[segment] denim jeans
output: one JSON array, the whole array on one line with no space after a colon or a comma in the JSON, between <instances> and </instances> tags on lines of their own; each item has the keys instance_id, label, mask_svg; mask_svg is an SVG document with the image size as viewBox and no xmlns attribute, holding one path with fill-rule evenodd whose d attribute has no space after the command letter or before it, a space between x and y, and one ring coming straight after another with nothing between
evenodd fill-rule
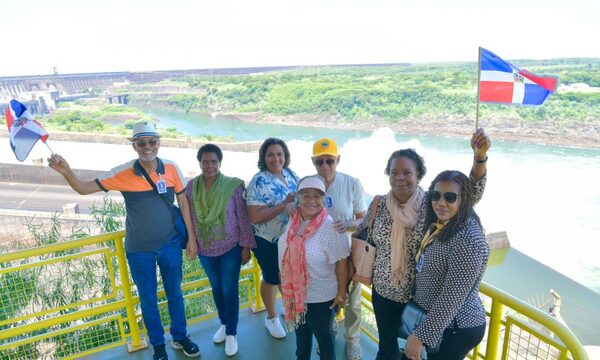
<instances>
[{"instance_id":1,"label":"denim jeans","mask_svg":"<svg viewBox=\"0 0 600 360\"><path fill-rule=\"evenodd\" d=\"M305 323L297 327L295 331L296 337L296 356L298 360L311 360L312 340L314 334L319 347L321 360L331 360L335 359L334 337L332 329L334 314L334 310L329 308L334 300L320 303L308 303Z\"/></svg>"},{"instance_id":2,"label":"denim jeans","mask_svg":"<svg viewBox=\"0 0 600 360\"><path fill-rule=\"evenodd\" d=\"M157 294L157 287L156 264L159 267L163 284L167 297L169 314L171 319L170 332L173 340L181 340L186 338L186 321L183 296L181 288L182 276L182 252L179 238L175 237L166 244L157 250L149 252L128 252L126 255L132 277L137 287L141 305L142 315L148 334L149 339L152 346L165 344L164 331L159 314Z\"/></svg>"},{"instance_id":3,"label":"denim jeans","mask_svg":"<svg viewBox=\"0 0 600 360\"><path fill-rule=\"evenodd\" d=\"M379 337L379 345L376 360L396 360L400 359L402 355L398 343L399 332L401 321L401 316L406 304L390 300L383 297L377 293L373 286L372 293L372 303L376 321Z\"/></svg>"},{"instance_id":4,"label":"denim jeans","mask_svg":"<svg viewBox=\"0 0 600 360\"><path fill-rule=\"evenodd\" d=\"M239 277L241 265L241 246L236 246L224 254L217 257L199 256L200 261L209 279L212 289L213 297L221 324L226 326L226 335L236 335L239 315Z\"/></svg>"}]
</instances>

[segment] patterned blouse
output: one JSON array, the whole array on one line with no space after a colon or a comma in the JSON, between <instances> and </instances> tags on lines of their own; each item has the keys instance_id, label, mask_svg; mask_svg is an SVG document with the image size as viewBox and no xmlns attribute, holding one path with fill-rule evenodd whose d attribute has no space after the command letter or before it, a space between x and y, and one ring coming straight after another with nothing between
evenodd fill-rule
<instances>
[{"instance_id":1,"label":"patterned blouse","mask_svg":"<svg viewBox=\"0 0 600 360\"><path fill-rule=\"evenodd\" d=\"M431 244L423 253L423 266L421 271L416 274L416 292L413 300L428 312L427 318L415 329L414 334L428 346L437 347L441 341L445 329L451 327L466 328L475 327L485 324L485 312L479 294L479 284L486 268L489 255L489 248L482 228L475 216L471 216L460 230L446 242L440 242L436 237ZM421 240L425 229L424 218L420 218L411 236Z\"/></svg>"},{"instance_id":2,"label":"patterned blouse","mask_svg":"<svg viewBox=\"0 0 600 360\"><path fill-rule=\"evenodd\" d=\"M299 178L290 168L284 168L283 173L286 184L282 182L279 178L268 171L262 171L256 174L250 182L246 190L246 204L250 206L254 205L272 207L277 205L283 202L289 193L296 192L299 180ZM253 225L255 235L259 236L270 242L276 241L284 231L289 220L285 211L284 211L272 219L266 222Z\"/></svg>"},{"instance_id":3,"label":"patterned blouse","mask_svg":"<svg viewBox=\"0 0 600 360\"><path fill-rule=\"evenodd\" d=\"M377 250L374 267L372 283L375 290L378 294L385 298L396 302L407 303L411 295L415 274L416 263L415 258L420 241L422 237L409 236L409 241L406 247L407 251L407 256L405 256L406 265L406 269L404 285L400 287L392 286L391 277L391 243L392 221L391 215L386 205L387 194L380 197L377 207L375 220L373 224L373 242ZM474 200L476 204L481 198L485 188L486 176L479 180L475 180L471 175L470 179L474 190ZM371 207L369 207L367 214L359 229L359 232L371 222ZM423 205L428 197L426 192L424 197L424 201L419 210L419 219L424 218L426 208Z\"/></svg>"},{"instance_id":4,"label":"patterned blouse","mask_svg":"<svg viewBox=\"0 0 600 360\"><path fill-rule=\"evenodd\" d=\"M225 225L226 239L214 239L207 248L204 241L198 240L198 236L196 235L198 246L198 252L200 256L213 257L223 255L237 245L247 248L256 248L256 243L243 197L243 189L240 185L234 192L227 204L226 211ZM193 180L190 180L185 189L185 193L191 205L192 199ZM196 211L194 206L190 206L192 214L193 228L197 230L197 224Z\"/></svg>"}]
</instances>

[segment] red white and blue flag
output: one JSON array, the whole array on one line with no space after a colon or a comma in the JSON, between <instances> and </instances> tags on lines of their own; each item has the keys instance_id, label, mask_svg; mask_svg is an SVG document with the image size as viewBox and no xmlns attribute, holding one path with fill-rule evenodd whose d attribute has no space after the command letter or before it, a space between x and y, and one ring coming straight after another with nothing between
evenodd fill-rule
<instances>
[{"instance_id":1,"label":"red white and blue flag","mask_svg":"<svg viewBox=\"0 0 600 360\"><path fill-rule=\"evenodd\" d=\"M44 142L48 139L48 134L38 122L33 117L25 105L18 101L13 99L10 103L6 110L6 117L10 140L10 144L17 159L22 162L25 160L37 141L41 139Z\"/></svg>"},{"instance_id":2,"label":"red white and blue flag","mask_svg":"<svg viewBox=\"0 0 600 360\"><path fill-rule=\"evenodd\" d=\"M525 70L520 69L510 63L505 61L490 51L480 47L480 70L479 99L480 103L512 104L517 105L542 105L547 98L558 88L558 77L542 75L537 75Z\"/></svg>"}]
</instances>

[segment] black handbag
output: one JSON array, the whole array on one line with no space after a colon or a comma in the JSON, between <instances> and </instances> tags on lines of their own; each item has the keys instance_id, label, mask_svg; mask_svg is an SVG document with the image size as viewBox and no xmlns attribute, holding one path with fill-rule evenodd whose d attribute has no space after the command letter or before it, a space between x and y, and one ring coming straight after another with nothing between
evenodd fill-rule
<instances>
[{"instance_id":1,"label":"black handbag","mask_svg":"<svg viewBox=\"0 0 600 360\"><path fill-rule=\"evenodd\" d=\"M155 183L151 180L144 168L140 166L141 171L144 177L151 186L155 192L163 201L169 210L170 214L171 214L174 226L181 245L181 249L186 249L187 245L188 237L188 232L181 211L178 207L173 204L169 204L169 201L165 197L158 193L158 190Z\"/></svg>"},{"instance_id":2,"label":"black handbag","mask_svg":"<svg viewBox=\"0 0 600 360\"><path fill-rule=\"evenodd\" d=\"M401 323L399 331L399 336L402 338L407 339L410 334L412 334L419 324L426 319L427 315L426 311L418 305L412 301L409 301L406 305L402 313L401 318Z\"/></svg>"},{"instance_id":3,"label":"black handbag","mask_svg":"<svg viewBox=\"0 0 600 360\"><path fill-rule=\"evenodd\" d=\"M406 305L402 313L401 318L401 323L399 331L399 337L406 339L411 335L421 322L427 318L427 312L413 301L409 301ZM434 354L439 352L439 345L436 347L426 347L426 352L430 354ZM453 319L453 326L457 328L456 319ZM472 288L471 293L477 285L477 281Z\"/></svg>"},{"instance_id":4,"label":"black handbag","mask_svg":"<svg viewBox=\"0 0 600 360\"><path fill-rule=\"evenodd\" d=\"M406 305L401 316L401 323L399 331L399 336L404 339L408 339L408 337L412 334L419 324L427 318L427 312L413 301L409 301ZM424 349L426 353L431 354L435 354L439 352L439 347L426 347L424 344ZM423 352L422 355L423 358Z\"/></svg>"}]
</instances>

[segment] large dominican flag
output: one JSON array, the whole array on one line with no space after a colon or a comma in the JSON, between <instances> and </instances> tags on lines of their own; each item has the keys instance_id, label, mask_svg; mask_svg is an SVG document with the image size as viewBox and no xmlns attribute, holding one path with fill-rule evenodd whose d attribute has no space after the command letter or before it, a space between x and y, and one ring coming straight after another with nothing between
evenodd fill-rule
<instances>
[{"instance_id":1,"label":"large dominican flag","mask_svg":"<svg viewBox=\"0 0 600 360\"><path fill-rule=\"evenodd\" d=\"M44 143L48 137L47 133L39 123L35 120L24 104L18 101L13 99L10 103L6 110L6 117L11 146L16 157L21 162L25 160L36 142L41 139Z\"/></svg>"},{"instance_id":2,"label":"large dominican flag","mask_svg":"<svg viewBox=\"0 0 600 360\"><path fill-rule=\"evenodd\" d=\"M514 104L517 105L542 105L547 98L557 89L558 83L558 77L542 75L537 75L525 70L520 69L510 63L505 61L490 51L480 47L480 70L479 99L480 103Z\"/></svg>"}]
</instances>

